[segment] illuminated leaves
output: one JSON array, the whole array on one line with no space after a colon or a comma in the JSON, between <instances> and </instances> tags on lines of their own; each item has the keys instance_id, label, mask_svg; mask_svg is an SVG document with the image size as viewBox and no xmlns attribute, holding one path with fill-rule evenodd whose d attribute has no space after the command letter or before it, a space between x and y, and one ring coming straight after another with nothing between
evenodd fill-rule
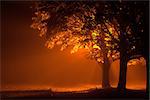
<instances>
[{"instance_id":1,"label":"illuminated leaves","mask_svg":"<svg viewBox=\"0 0 150 100\"><path fill-rule=\"evenodd\" d=\"M100 35L95 31L93 33L92 31L92 35L91 33L93 39L96 40L98 38L96 37Z\"/></svg>"},{"instance_id":2,"label":"illuminated leaves","mask_svg":"<svg viewBox=\"0 0 150 100\"><path fill-rule=\"evenodd\" d=\"M107 21L105 24L110 34L113 34L110 36L112 36L116 39L120 38L119 37L119 31L117 30L117 26L113 25L112 23Z\"/></svg>"},{"instance_id":3,"label":"illuminated leaves","mask_svg":"<svg viewBox=\"0 0 150 100\"><path fill-rule=\"evenodd\" d=\"M127 65L130 66L138 65L142 64L146 65L145 59L142 57L138 58L140 59L131 59L128 63Z\"/></svg>"},{"instance_id":4,"label":"illuminated leaves","mask_svg":"<svg viewBox=\"0 0 150 100\"><path fill-rule=\"evenodd\" d=\"M47 20L50 16L49 16L48 12L44 11L38 11L40 12L35 12L35 15L38 16L38 19L39 17L41 21Z\"/></svg>"},{"instance_id":5,"label":"illuminated leaves","mask_svg":"<svg viewBox=\"0 0 150 100\"><path fill-rule=\"evenodd\" d=\"M55 43L50 41L47 41L45 44L46 47L50 49L52 49L54 47Z\"/></svg>"},{"instance_id":6,"label":"illuminated leaves","mask_svg":"<svg viewBox=\"0 0 150 100\"><path fill-rule=\"evenodd\" d=\"M84 19L80 19L76 14L72 14L74 15L68 17L67 20L67 28L74 32L80 32L81 31L84 24L82 20Z\"/></svg>"},{"instance_id":7,"label":"illuminated leaves","mask_svg":"<svg viewBox=\"0 0 150 100\"><path fill-rule=\"evenodd\" d=\"M102 57L95 59L98 61L96 62L103 63L104 63L104 61Z\"/></svg>"},{"instance_id":8,"label":"illuminated leaves","mask_svg":"<svg viewBox=\"0 0 150 100\"><path fill-rule=\"evenodd\" d=\"M71 54L77 52L80 46L81 48L81 45L80 44L76 44L71 51Z\"/></svg>"},{"instance_id":9,"label":"illuminated leaves","mask_svg":"<svg viewBox=\"0 0 150 100\"><path fill-rule=\"evenodd\" d=\"M100 47L95 44L93 46L94 49L99 49L100 51Z\"/></svg>"},{"instance_id":10,"label":"illuminated leaves","mask_svg":"<svg viewBox=\"0 0 150 100\"><path fill-rule=\"evenodd\" d=\"M56 18L58 24L56 26L50 26L53 28L50 28L50 32L54 33L56 33L49 37L48 38L45 44L46 47L52 49L55 45L59 45L61 46L60 50L62 51L68 47L72 47L71 51L70 52L71 54L76 52L80 49L86 49L89 51L89 55L91 59L95 59L96 61L100 63L104 63L104 55L107 55L108 58L112 58L117 59L119 54L115 52L114 54L113 51L118 43L114 42L114 38L118 40L119 40L119 34L118 30L117 21L114 22L117 24L112 23L111 21L106 18L102 19L104 20L103 22L105 23L97 23L95 17L96 19L96 10L94 6L93 7L88 5L83 5L73 9L69 14L64 14L65 10L71 11L72 10L68 8L72 6L66 6L65 2L61 4L57 3L59 4L51 4L46 7L49 7L49 10L45 11L40 11L40 10L35 12L35 17L32 18L33 22L34 23L30 26L33 28L38 30L40 34L40 36L47 35L46 33L50 33L46 31L50 27L46 24L52 20L52 25L55 23L56 24L54 19ZM81 9L77 11L74 10L76 9ZM106 54L103 53L104 49ZM55 30L61 30L59 31L53 31ZM53 18L51 20L51 17L55 17ZM57 20L57 19L61 19L62 20ZM66 25L62 25L62 23L64 24Z\"/></svg>"},{"instance_id":11,"label":"illuminated leaves","mask_svg":"<svg viewBox=\"0 0 150 100\"><path fill-rule=\"evenodd\" d=\"M60 45L64 42L60 41L57 41L56 44L58 45Z\"/></svg>"},{"instance_id":12,"label":"illuminated leaves","mask_svg":"<svg viewBox=\"0 0 150 100\"><path fill-rule=\"evenodd\" d=\"M60 50L62 51L67 48L67 44L64 44L62 45Z\"/></svg>"},{"instance_id":13,"label":"illuminated leaves","mask_svg":"<svg viewBox=\"0 0 150 100\"><path fill-rule=\"evenodd\" d=\"M104 40L109 41L111 41L111 38L104 38Z\"/></svg>"},{"instance_id":14,"label":"illuminated leaves","mask_svg":"<svg viewBox=\"0 0 150 100\"><path fill-rule=\"evenodd\" d=\"M96 25L95 22L93 22L95 18L94 11L94 13L85 11L85 16L90 16L91 18L91 20L87 19L84 17L83 16L81 17L80 13L77 13L70 16L65 16L66 20L67 18L67 24L66 22L67 28L67 29L63 31L57 33L53 36L49 38L45 44L46 47L50 49L51 49L56 45L61 45L61 46L60 50L62 51L68 47L71 46L72 48L70 52L71 54L76 52L80 49L84 48L89 50L89 55L91 59L95 59L96 61L100 63L104 63L104 57L103 59L104 53L103 55L102 49L108 50L107 51L107 55L108 59L110 57L114 58L114 59L118 57L116 53L112 55L111 48L115 45L111 43L113 35L116 38L116 36L118 36L118 34L115 29L114 27L115 27L112 23L107 20L106 27L107 25L108 30L112 35L111 35L106 32L102 31L104 27L102 26L104 25L98 24ZM47 31L47 24L46 22L42 23L43 20L47 20L49 18L48 13L44 12L38 12L37 14L36 12L37 17L32 19L34 19L32 26L34 29L38 29L41 33L40 34L41 36L45 34ZM95 25L95 29L93 30L87 28L83 29L85 23L92 23ZM98 41L100 41L104 43L105 44L102 48ZM88 30L90 31L87 31Z\"/></svg>"},{"instance_id":15,"label":"illuminated leaves","mask_svg":"<svg viewBox=\"0 0 150 100\"><path fill-rule=\"evenodd\" d=\"M44 20L48 20L50 16L49 16L48 12L42 11L39 11L35 12L35 17L32 17L33 22L31 26L31 28L36 29L38 30L40 34L39 34L41 37L47 33L47 22ZM44 21L46 22L43 22Z\"/></svg>"},{"instance_id":16,"label":"illuminated leaves","mask_svg":"<svg viewBox=\"0 0 150 100\"><path fill-rule=\"evenodd\" d=\"M116 50L111 51L109 52L111 56L112 59L115 60L120 58L120 52Z\"/></svg>"}]
</instances>

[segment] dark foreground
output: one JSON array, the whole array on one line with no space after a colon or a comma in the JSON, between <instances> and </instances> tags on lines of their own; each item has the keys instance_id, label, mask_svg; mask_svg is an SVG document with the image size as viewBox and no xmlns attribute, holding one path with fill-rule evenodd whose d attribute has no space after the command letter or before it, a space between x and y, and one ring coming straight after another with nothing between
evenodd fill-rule
<instances>
[{"instance_id":1,"label":"dark foreground","mask_svg":"<svg viewBox=\"0 0 150 100\"><path fill-rule=\"evenodd\" d=\"M4 91L0 92L1 95L1 99L5 100L8 99L37 99L41 98L42 99L53 99L58 98L56 99L62 98L66 98L64 99L69 98L67 99L74 98L90 98L94 99L95 97L95 99L99 98L104 99L102 98L107 99L114 99L118 98L121 99L119 98L130 99L148 99L148 95L146 95L146 91L144 90L127 90L124 92L120 92L116 89L112 89L114 88L110 89L96 89L84 91L76 92L53 92L49 90L32 90L16 91Z\"/></svg>"}]
</instances>

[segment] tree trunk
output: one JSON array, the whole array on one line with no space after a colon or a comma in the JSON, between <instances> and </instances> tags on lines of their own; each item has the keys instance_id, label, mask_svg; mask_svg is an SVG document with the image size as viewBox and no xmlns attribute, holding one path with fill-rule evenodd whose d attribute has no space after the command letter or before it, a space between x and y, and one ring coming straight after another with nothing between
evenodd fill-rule
<instances>
[{"instance_id":1,"label":"tree trunk","mask_svg":"<svg viewBox=\"0 0 150 100\"><path fill-rule=\"evenodd\" d=\"M146 57L145 56L146 60L145 58L146 62L146 66L147 74L146 72L147 77L146 88L146 96L148 99L149 95L149 76L148 78L149 74L149 71L148 66L149 68L149 63L148 59L150 58Z\"/></svg>"},{"instance_id":2,"label":"tree trunk","mask_svg":"<svg viewBox=\"0 0 150 100\"><path fill-rule=\"evenodd\" d=\"M122 89L125 94L124 90L125 92L126 89L126 80L127 66L128 58L129 58L127 54L127 45L126 38L124 32L125 32L123 27L125 27L120 25L120 46L119 44L120 48L120 69L119 78L118 87L117 87L119 91L122 91Z\"/></svg>"},{"instance_id":3,"label":"tree trunk","mask_svg":"<svg viewBox=\"0 0 150 100\"><path fill-rule=\"evenodd\" d=\"M117 87L119 91L123 91L121 90L125 91L126 87L126 77L127 73L126 75L127 71L127 61L128 63L127 57L122 55L122 57L120 59L120 71L119 76L120 74L119 78L118 87Z\"/></svg>"},{"instance_id":4,"label":"tree trunk","mask_svg":"<svg viewBox=\"0 0 150 100\"><path fill-rule=\"evenodd\" d=\"M117 87L120 92L123 91L121 92L126 93L124 92L126 89L126 80L127 66L128 59L127 50L128 44L126 40L126 38L125 31L126 33L125 29L126 25L124 25L120 24L120 38L119 36L120 40L119 46L120 50L119 49L120 53L120 68L119 79L118 86ZM122 20L122 19L120 19L119 21L121 24Z\"/></svg>"},{"instance_id":5,"label":"tree trunk","mask_svg":"<svg viewBox=\"0 0 150 100\"><path fill-rule=\"evenodd\" d=\"M102 67L102 88L110 88L109 77L110 63L107 57L104 57L104 63Z\"/></svg>"}]
</instances>

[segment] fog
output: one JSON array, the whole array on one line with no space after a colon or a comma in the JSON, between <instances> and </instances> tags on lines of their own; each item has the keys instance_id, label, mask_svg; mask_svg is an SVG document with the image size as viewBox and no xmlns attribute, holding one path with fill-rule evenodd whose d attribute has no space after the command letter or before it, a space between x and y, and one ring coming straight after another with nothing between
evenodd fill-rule
<instances>
[{"instance_id":1,"label":"fog","mask_svg":"<svg viewBox=\"0 0 150 100\"><path fill-rule=\"evenodd\" d=\"M1 74L2 75L1 80L2 85L1 89L5 90L16 89L47 89L52 88L57 90L62 89L73 89L73 90L90 88L97 87L101 87L101 83L102 73L101 66L98 65L94 60L90 60L86 58L84 54L87 51L81 50L74 54L70 54L70 49L66 49L66 50L61 52L58 47L53 48L55 49L50 50L44 47L44 41L38 35L36 31L30 28L32 14L32 10L30 8L30 2L5 2L2 6L2 37L1 35L2 41L2 50L1 48L2 53ZM135 84L137 84L135 88L145 88L146 80L146 69L145 65L141 64L141 65L132 66L128 67L127 87L134 89ZM113 87L117 86L118 79L119 75L119 61L115 61L111 66L110 75L110 82Z\"/></svg>"}]
</instances>

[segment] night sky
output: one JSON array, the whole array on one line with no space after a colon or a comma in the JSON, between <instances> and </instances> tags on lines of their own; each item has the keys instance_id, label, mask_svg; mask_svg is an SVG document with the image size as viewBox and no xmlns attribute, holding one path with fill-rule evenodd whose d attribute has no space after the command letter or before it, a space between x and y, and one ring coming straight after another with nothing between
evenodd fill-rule
<instances>
[{"instance_id":1,"label":"night sky","mask_svg":"<svg viewBox=\"0 0 150 100\"><path fill-rule=\"evenodd\" d=\"M32 21L32 17L33 13L30 7L33 2L12 2L2 2L2 7L1 18L2 23L1 27L2 31L1 32L2 44L1 48L2 52L2 61L1 65L2 79L2 89L23 89L35 88L33 89L41 88L62 87L66 88L67 87L74 87L93 86L101 84L101 77L102 71L99 65L93 60L89 60L85 58L84 53L87 51L82 50L77 53L71 55L69 49L62 52L59 51L59 46L51 50L47 49L44 45L45 41L39 37L37 31L30 28ZM111 84L117 85L118 76L119 72L119 61L113 63L110 73L111 73ZM140 80L136 81L140 84L144 84L146 79L145 74L145 69L144 65L138 65L137 68L138 72L131 71L127 73L135 73L134 77L140 72ZM137 82L133 80L133 77L128 78L134 82ZM136 69L133 66L132 69Z\"/></svg>"}]
</instances>

